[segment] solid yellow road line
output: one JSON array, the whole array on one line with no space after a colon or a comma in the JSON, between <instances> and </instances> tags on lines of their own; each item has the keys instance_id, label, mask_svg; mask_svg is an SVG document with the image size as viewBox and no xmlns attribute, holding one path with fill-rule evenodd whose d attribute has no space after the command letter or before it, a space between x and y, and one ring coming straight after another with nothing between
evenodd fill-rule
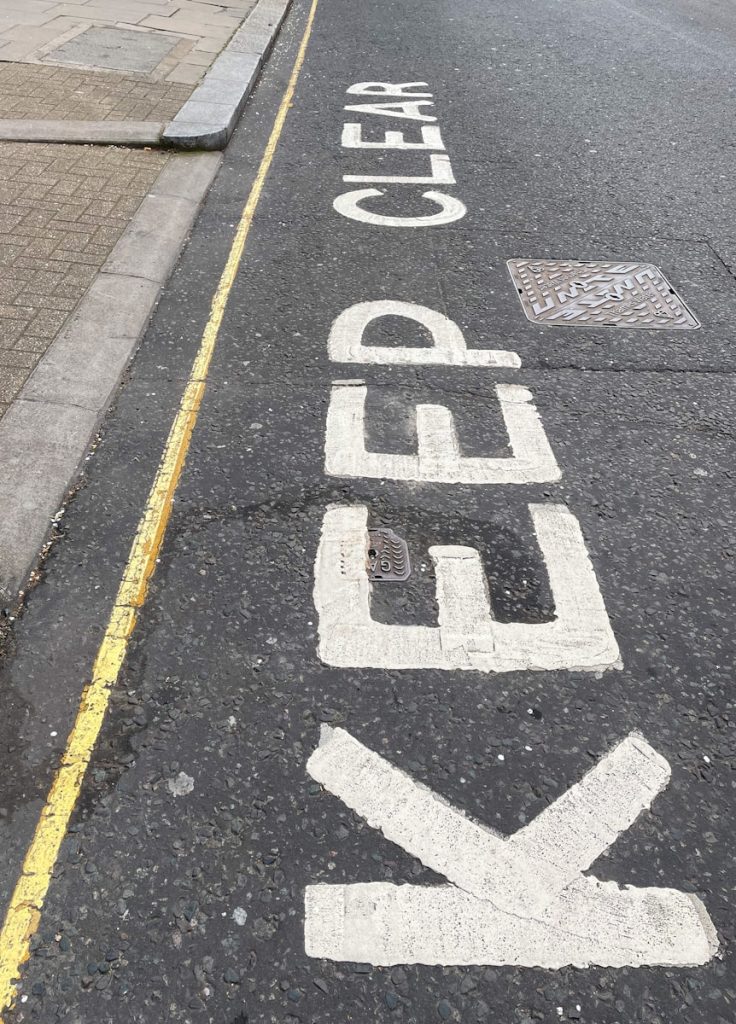
<instances>
[{"instance_id":1,"label":"solid yellow road line","mask_svg":"<svg viewBox=\"0 0 736 1024\"><path fill-rule=\"evenodd\" d=\"M112 687L116 682L155 566L170 516L171 508L205 390L207 376L232 285L241 262L249 229L293 98L314 21L318 0L313 0L295 62L252 187L242 213L229 255L212 301L209 318L133 542L109 621L94 663L91 681L84 689L77 716L32 839L0 933L0 1014L12 1006L22 965L29 956L30 939L37 928L56 860L108 707Z\"/></svg>"}]
</instances>

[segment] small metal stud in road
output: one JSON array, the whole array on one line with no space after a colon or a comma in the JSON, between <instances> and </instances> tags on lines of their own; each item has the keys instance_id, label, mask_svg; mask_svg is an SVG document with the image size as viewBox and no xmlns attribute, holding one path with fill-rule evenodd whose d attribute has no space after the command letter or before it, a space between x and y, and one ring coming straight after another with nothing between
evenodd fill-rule
<instances>
[{"instance_id":1,"label":"small metal stud in road","mask_svg":"<svg viewBox=\"0 0 736 1024\"><path fill-rule=\"evenodd\" d=\"M705 6L696 21L676 2L655 16L638 0L602 5L540 3L512 13L502 2L392 5L295 0L179 266L160 304L21 622L3 669L8 702L0 734L9 760L0 885L7 910L0 946L6 1024L63 1019L95 1024L446 1021L731 1024L734 1018L732 713L733 503L733 244L723 210L735 186L722 129L736 54L736 20ZM673 141L687 138L700 155L695 167Z\"/></svg>"}]
</instances>

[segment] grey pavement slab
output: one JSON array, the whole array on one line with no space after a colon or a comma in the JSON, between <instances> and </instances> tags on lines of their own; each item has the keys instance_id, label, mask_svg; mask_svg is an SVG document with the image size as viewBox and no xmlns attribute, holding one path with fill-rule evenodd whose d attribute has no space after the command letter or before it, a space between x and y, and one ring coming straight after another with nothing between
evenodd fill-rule
<instances>
[{"instance_id":1,"label":"grey pavement slab","mask_svg":"<svg viewBox=\"0 0 736 1024\"><path fill-rule=\"evenodd\" d=\"M7 62L44 62L44 70L50 70L52 65L66 71L80 67L111 70L121 68L139 76L139 85L152 81L195 85L253 5L254 0L228 0L227 4L219 5L203 0L85 0L77 5L55 0L5 0L0 16L0 57Z\"/></svg>"},{"instance_id":2,"label":"grey pavement slab","mask_svg":"<svg viewBox=\"0 0 736 1024\"><path fill-rule=\"evenodd\" d=\"M104 273L145 279L162 285L168 277L178 255L182 238L186 236L198 206L196 199L164 195L150 194L143 201L139 210L140 216L129 226L106 263Z\"/></svg>"},{"instance_id":3,"label":"grey pavement slab","mask_svg":"<svg viewBox=\"0 0 736 1024\"><path fill-rule=\"evenodd\" d=\"M47 52L46 57L55 63L133 72L153 72L164 58L182 39L178 36L169 34L137 31L120 27L91 26L56 48Z\"/></svg>"},{"instance_id":4,"label":"grey pavement slab","mask_svg":"<svg viewBox=\"0 0 736 1024\"><path fill-rule=\"evenodd\" d=\"M98 420L97 413L84 407L69 404L61 405L46 401L26 401L21 397L12 404L0 423L0 456L2 463L0 494L3 509L0 543L2 571L0 578L4 589L12 594L25 579L50 529L51 520L61 506L70 481L74 479L80 463L80 438L92 439Z\"/></svg>"}]
</instances>

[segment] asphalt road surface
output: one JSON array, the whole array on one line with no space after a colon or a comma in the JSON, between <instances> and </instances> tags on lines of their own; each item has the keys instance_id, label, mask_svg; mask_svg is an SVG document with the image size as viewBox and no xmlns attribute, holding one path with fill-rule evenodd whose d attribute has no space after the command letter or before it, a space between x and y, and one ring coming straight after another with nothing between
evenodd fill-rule
<instances>
[{"instance_id":1,"label":"asphalt road surface","mask_svg":"<svg viewBox=\"0 0 736 1024\"><path fill-rule=\"evenodd\" d=\"M306 0L295 1L273 55L225 156L225 163L75 495L2 664L0 890L9 904L38 823L102 641L134 536L252 185L262 189L226 306L201 408L158 562L55 866L8 1022L290 1024L445 1021L730 1024L736 1019L734 951L736 753L733 730L734 486L734 105L736 14L727 2L392 0L319 0L303 67L265 179L257 172L309 24Z\"/></svg>"}]
</instances>

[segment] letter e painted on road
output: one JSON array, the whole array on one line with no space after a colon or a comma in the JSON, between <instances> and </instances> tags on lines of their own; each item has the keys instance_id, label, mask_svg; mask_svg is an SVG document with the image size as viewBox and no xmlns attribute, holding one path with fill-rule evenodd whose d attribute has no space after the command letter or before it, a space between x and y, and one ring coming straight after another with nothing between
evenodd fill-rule
<instances>
[{"instance_id":1,"label":"letter e painted on road","mask_svg":"<svg viewBox=\"0 0 736 1024\"><path fill-rule=\"evenodd\" d=\"M319 657L332 666L392 669L460 669L488 673L536 670L602 671L620 665L618 648L577 520L565 506L554 504L531 504L528 508L544 561L555 606L555 619L544 623L498 622L493 615L487 582L479 554L474 548L459 546L433 546L428 550L435 568L439 626L387 625L371 618L371 585L366 568L369 541L367 507L360 505L333 506L325 513L315 567L314 599L319 621Z\"/></svg>"},{"instance_id":2,"label":"letter e painted on road","mask_svg":"<svg viewBox=\"0 0 736 1024\"><path fill-rule=\"evenodd\" d=\"M342 148L355 149L431 150L445 151L445 147L442 140L439 127L435 125L422 125L420 129L421 142L406 142L404 131L386 130L383 140L375 141L364 140L362 136L362 124L355 122L344 123L341 140Z\"/></svg>"},{"instance_id":3,"label":"letter e painted on road","mask_svg":"<svg viewBox=\"0 0 736 1024\"><path fill-rule=\"evenodd\" d=\"M325 470L328 475L339 476L485 485L492 484L517 484L558 481L561 474L529 391L517 385L499 384L495 390L508 434L511 457L488 458L463 456L451 412L442 405L417 405L416 411L417 455L402 455L367 451L365 445L365 407L368 389L364 386L338 385L333 387L327 418L325 446Z\"/></svg>"},{"instance_id":4,"label":"letter e painted on road","mask_svg":"<svg viewBox=\"0 0 736 1024\"><path fill-rule=\"evenodd\" d=\"M361 113L386 116L396 118L432 122L436 122L437 118L433 115L421 111L420 108L434 106L432 100L419 100L411 102L395 102L347 105L343 109Z\"/></svg>"}]
</instances>

